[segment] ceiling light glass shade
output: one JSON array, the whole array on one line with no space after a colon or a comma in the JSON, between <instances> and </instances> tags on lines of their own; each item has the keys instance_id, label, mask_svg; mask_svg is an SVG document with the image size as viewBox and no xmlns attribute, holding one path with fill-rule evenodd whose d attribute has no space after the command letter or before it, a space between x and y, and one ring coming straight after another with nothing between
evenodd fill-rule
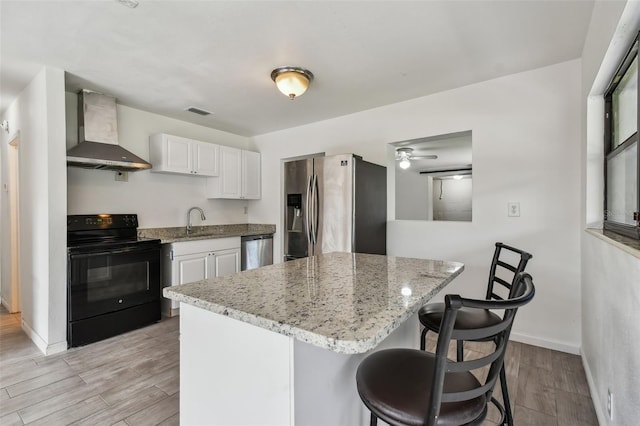
<instances>
[{"instance_id":1,"label":"ceiling light glass shade","mask_svg":"<svg viewBox=\"0 0 640 426\"><path fill-rule=\"evenodd\" d=\"M410 162L407 158L403 158L399 163L400 168L404 169L408 169L410 166Z\"/></svg>"},{"instance_id":2,"label":"ceiling light glass shade","mask_svg":"<svg viewBox=\"0 0 640 426\"><path fill-rule=\"evenodd\" d=\"M454 174L453 179L458 180L460 180L464 177L461 175L455 175Z\"/></svg>"},{"instance_id":3,"label":"ceiling light glass shade","mask_svg":"<svg viewBox=\"0 0 640 426\"><path fill-rule=\"evenodd\" d=\"M306 92L310 83L313 79L313 74L309 71L305 69L297 67L281 67L272 71L271 77L280 91L292 100L296 97L301 95Z\"/></svg>"}]
</instances>

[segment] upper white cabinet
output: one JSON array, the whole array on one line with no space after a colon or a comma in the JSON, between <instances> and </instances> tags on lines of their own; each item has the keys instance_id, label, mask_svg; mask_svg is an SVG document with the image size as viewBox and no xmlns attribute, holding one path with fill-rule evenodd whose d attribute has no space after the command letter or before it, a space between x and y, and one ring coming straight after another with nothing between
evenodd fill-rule
<instances>
[{"instance_id":1,"label":"upper white cabinet","mask_svg":"<svg viewBox=\"0 0 640 426\"><path fill-rule=\"evenodd\" d=\"M246 199L261 199L261 158L260 153L243 150L225 146L220 146L220 171L219 176L209 178L207 184L207 198Z\"/></svg>"},{"instance_id":2,"label":"upper white cabinet","mask_svg":"<svg viewBox=\"0 0 640 426\"><path fill-rule=\"evenodd\" d=\"M194 175L207 177L218 176L219 172L218 166L219 145L166 134L155 134L150 137L150 159L153 166L151 172L172 173Z\"/></svg>"},{"instance_id":3,"label":"upper white cabinet","mask_svg":"<svg viewBox=\"0 0 640 426\"><path fill-rule=\"evenodd\" d=\"M242 198L251 199L261 199L261 157L260 153L242 150Z\"/></svg>"}]
</instances>

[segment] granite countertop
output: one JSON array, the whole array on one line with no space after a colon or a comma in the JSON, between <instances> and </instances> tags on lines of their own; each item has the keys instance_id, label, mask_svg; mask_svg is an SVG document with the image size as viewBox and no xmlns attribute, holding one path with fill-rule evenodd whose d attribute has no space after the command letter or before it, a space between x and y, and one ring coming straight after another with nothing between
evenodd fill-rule
<instances>
[{"instance_id":1,"label":"granite countertop","mask_svg":"<svg viewBox=\"0 0 640 426\"><path fill-rule=\"evenodd\" d=\"M165 288L163 292L166 297L261 327L335 352L348 354L363 353L373 349L394 330L416 312L464 269L463 263L386 256L335 252L264 267L218 278Z\"/></svg>"},{"instance_id":2,"label":"granite countertop","mask_svg":"<svg viewBox=\"0 0 640 426\"><path fill-rule=\"evenodd\" d=\"M207 239L232 237L256 235L267 234L274 234L276 230L276 226L271 224L229 224L225 225L194 226L188 236L186 234L186 227L147 228L142 229L138 229L138 237L143 238L147 238L160 239L162 243L167 243Z\"/></svg>"}]
</instances>

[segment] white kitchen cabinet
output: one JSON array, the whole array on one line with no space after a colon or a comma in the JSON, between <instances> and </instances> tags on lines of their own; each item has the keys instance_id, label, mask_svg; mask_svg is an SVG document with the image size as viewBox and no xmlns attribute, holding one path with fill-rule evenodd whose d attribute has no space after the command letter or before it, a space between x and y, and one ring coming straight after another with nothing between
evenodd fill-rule
<instances>
[{"instance_id":1,"label":"white kitchen cabinet","mask_svg":"<svg viewBox=\"0 0 640 426\"><path fill-rule=\"evenodd\" d=\"M150 158L152 165L151 172L184 174L208 177L213 176L218 176L219 172L218 165L219 145L190 139L166 134L155 134L150 137L149 145L150 153Z\"/></svg>"},{"instance_id":2,"label":"white kitchen cabinet","mask_svg":"<svg viewBox=\"0 0 640 426\"><path fill-rule=\"evenodd\" d=\"M240 271L240 237L235 237L225 238L185 241L163 245L163 287L184 284L203 280L214 277L220 277L232 274ZM162 304L163 315L172 317L179 314L179 303L163 297Z\"/></svg>"},{"instance_id":3,"label":"white kitchen cabinet","mask_svg":"<svg viewBox=\"0 0 640 426\"><path fill-rule=\"evenodd\" d=\"M243 150L231 147L220 146L220 172L218 176L209 178L207 184L207 193L208 198L242 199L261 199L261 158L260 153Z\"/></svg>"},{"instance_id":4,"label":"white kitchen cabinet","mask_svg":"<svg viewBox=\"0 0 640 426\"><path fill-rule=\"evenodd\" d=\"M214 265L213 265L216 277L220 277L232 274L238 272L240 269L240 248L232 248L234 249L221 250L214 252L213 261Z\"/></svg>"},{"instance_id":5,"label":"white kitchen cabinet","mask_svg":"<svg viewBox=\"0 0 640 426\"><path fill-rule=\"evenodd\" d=\"M260 153L243 150L242 153L242 198L249 199L261 199L261 158Z\"/></svg>"}]
</instances>

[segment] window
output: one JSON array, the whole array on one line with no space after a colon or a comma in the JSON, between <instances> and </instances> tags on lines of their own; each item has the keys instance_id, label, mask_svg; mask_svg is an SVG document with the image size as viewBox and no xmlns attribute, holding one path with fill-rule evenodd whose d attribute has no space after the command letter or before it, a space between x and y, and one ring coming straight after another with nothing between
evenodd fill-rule
<instances>
[{"instance_id":1,"label":"window","mask_svg":"<svg viewBox=\"0 0 640 426\"><path fill-rule=\"evenodd\" d=\"M636 37L629 51L623 60L612 80L605 94L605 201L604 228L611 231L640 240L640 175L639 171L640 155L638 148L638 124L639 120L638 93L638 37Z\"/></svg>"}]
</instances>

